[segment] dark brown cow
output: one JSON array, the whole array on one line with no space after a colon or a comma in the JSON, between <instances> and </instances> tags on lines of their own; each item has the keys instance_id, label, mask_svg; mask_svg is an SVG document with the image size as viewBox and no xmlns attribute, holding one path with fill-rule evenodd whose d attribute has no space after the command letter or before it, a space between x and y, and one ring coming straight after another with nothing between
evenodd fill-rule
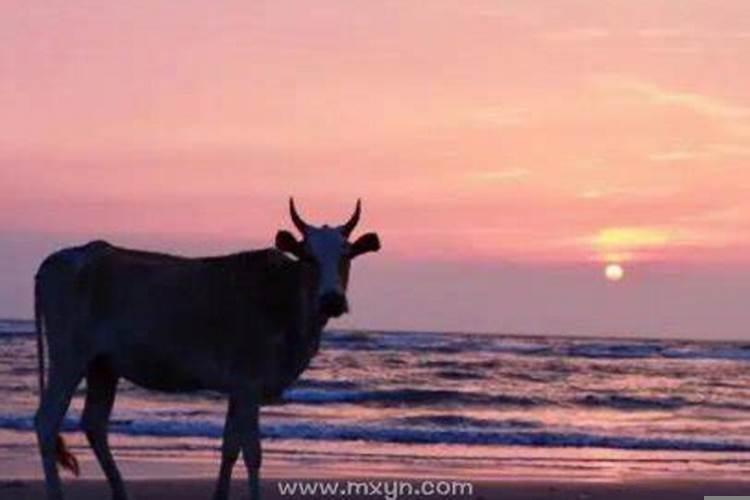
<instances>
[{"instance_id":1,"label":"dark brown cow","mask_svg":"<svg viewBox=\"0 0 750 500\"><path fill-rule=\"evenodd\" d=\"M39 341L41 399L35 422L45 475L48 499L63 499L56 461L77 473L77 464L58 433L74 391L85 376L88 385L81 425L117 500L126 499L126 491L108 445L107 428L119 378L124 378L146 388L164 391L214 390L228 395L229 402L223 439L221 466L214 499L228 499L231 472L241 450L248 473L251 498L258 499L261 456L258 422L259 406L276 399L302 373L318 350L321 332L327 321L348 311L346 290L351 259L380 249L378 235L369 232L352 243L347 241L360 217L360 202L346 225L314 227L302 221L290 199L291 218L303 237L300 242L288 231L278 231L275 248L207 258L189 258L120 248L101 241L58 251L44 260L36 276L36 316ZM43 332L50 352L49 384L45 387Z\"/></svg>"}]
</instances>

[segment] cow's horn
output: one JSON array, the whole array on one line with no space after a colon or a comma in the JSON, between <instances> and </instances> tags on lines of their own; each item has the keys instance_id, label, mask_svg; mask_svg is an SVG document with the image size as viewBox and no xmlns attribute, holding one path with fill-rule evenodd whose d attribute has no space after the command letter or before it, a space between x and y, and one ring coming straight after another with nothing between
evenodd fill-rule
<instances>
[{"instance_id":1,"label":"cow's horn","mask_svg":"<svg viewBox=\"0 0 750 500\"><path fill-rule=\"evenodd\" d=\"M291 218L294 224L299 231L304 235L309 225L301 218L296 209L293 197L290 197L289 206Z\"/></svg>"},{"instance_id":2,"label":"cow's horn","mask_svg":"<svg viewBox=\"0 0 750 500\"><path fill-rule=\"evenodd\" d=\"M356 226L359 221L361 210L361 201L359 198L357 201L355 210L348 222L341 227L341 231L344 236L348 237L352 232Z\"/></svg>"}]
</instances>

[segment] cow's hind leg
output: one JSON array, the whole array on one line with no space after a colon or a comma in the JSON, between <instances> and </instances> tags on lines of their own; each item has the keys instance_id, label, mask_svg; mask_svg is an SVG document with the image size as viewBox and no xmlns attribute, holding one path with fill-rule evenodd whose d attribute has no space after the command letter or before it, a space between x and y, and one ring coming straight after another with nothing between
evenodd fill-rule
<instances>
[{"instance_id":1,"label":"cow's hind leg","mask_svg":"<svg viewBox=\"0 0 750 500\"><path fill-rule=\"evenodd\" d=\"M127 495L123 481L115 462L108 443L108 425L111 412L114 403L118 379L104 359L97 359L91 363L86 374L87 388L85 403L81 421L81 425L89 443L109 483L113 500L127 500Z\"/></svg>"},{"instance_id":2,"label":"cow's hind leg","mask_svg":"<svg viewBox=\"0 0 750 500\"><path fill-rule=\"evenodd\" d=\"M63 500L62 488L56 463L58 448L58 438L61 425L75 390L82 378L82 373L68 370L51 369L49 375L49 382L41 397L40 405L35 417L35 427L42 459L48 499L53 500Z\"/></svg>"}]
</instances>

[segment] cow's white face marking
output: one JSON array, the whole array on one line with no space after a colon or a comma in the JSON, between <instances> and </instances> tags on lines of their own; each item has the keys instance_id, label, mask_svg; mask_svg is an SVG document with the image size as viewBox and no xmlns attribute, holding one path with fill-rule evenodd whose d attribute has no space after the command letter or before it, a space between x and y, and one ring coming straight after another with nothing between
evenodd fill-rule
<instances>
[{"instance_id":1,"label":"cow's white face marking","mask_svg":"<svg viewBox=\"0 0 750 500\"><path fill-rule=\"evenodd\" d=\"M319 283L318 296L322 297L328 293L345 294L345 289L340 270L342 259L345 253L347 244L346 238L341 233L340 229L327 226L319 227L309 227L305 237L306 253L317 262L319 269Z\"/></svg>"},{"instance_id":2,"label":"cow's white face marking","mask_svg":"<svg viewBox=\"0 0 750 500\"><path fill-rule=\"evenodd\" d=\"M290 216L295 226L304 237L301 243L290 231L282 230L277 232L275 243L277 249L291 254L302 260L316 263L318 284L317 295L319 311L327 318L340 316L348 311L346 295L351 260L356 257L365 253L379 251L380 242L376 233L366 233L350 244L348 239L360 219L361 201L357 201L355 211L346 223L337 227L324 226L316 227L305 222L297 212L293 199L290 198Z\"/></svg>"}]
</instances>

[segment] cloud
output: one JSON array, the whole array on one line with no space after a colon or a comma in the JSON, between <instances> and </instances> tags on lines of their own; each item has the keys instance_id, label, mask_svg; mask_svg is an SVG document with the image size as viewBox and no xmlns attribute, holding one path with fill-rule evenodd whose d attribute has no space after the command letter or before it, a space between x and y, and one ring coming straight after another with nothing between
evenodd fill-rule
<instances>
[{"instance_id":1,"label":"cloud","mask_svg":"<svg viewBox=\"0 0 750 500\"><path fill-rule=\"evenodd\" d=\"M475 171L468 174L469 177L475 180L484 181L500 182L517 180L526 177L531 173L528 169L522 168L512 168L514 169L497 170Z\"/></svg>"},{"instance_id":2,"label":"cloud","mask_svg":"<svg viewBox=\"0 0 750 500\"><path fill-rule=\"evenodd\" d=\"M750 118L750 108L733 103L723 99L692 92L679 91L666 88L634 79L615 75L602 75L593 77L594 84L610 90L615 90L639 96L655 104L661 105L682 107L707 116L720 118L743 119Z\"/></svg>"},{"instance_id":3,"label":"cloud","mask_svg":"<svg viewBox=\"0 0 750 500\"><path fill-rule=\"evenodd\" d=\"M689 34L686 30L679 28L662 27L660 28L652 28L640 29L636 31L636 36L643 38L678 38L683 37Z\"/></svg>"},{"instance_id":4,"label":"cloud","mask_svg":"<svg viewBox=\"0 0 750 500\"><path fill-rule=\"evenodd\" d=\"M566 30L542 33L541 37L548 40L557 41L584 42L604 39L610 37L611 34L609 30L603 28L593 27L586 28L575 28Z\"/></svg>"},{"instance_id":5,"label":"cloud","mask_svg":"<svg viewBox=\"0 0 750 500\"><path fill-rule=\"evenodd\" d=\"M669 54L680 55L692 55L699 54L705 52L705 47L698 45L689 45L685 46L672 46L674 47L660 46L651 47L644 49L653 53Z\"/></svg>"},{"instance_id":6,"label":"cloud","mask_svg":"<svg viewBox=\"0 0 750 500\"><path fill-rule=\"evenodd\" d=\"M526 108L522 108L505 106L494 106L481 109L472 114L472 118L477 121L483 123L501 127L508 127L521 125L529 121L530 110Z\"/></svg>"},{"instance_id":7,"label":"cloud","mask_svg":"<svg viewBox=\"0 0 750 500\"><path fill-rule=\"evenodd\" d=\"M676 150L674 151L669 151L657 153L653 153L648 156L649 159L656 162L674 162L691 160L696 158L700 156L698 152L683 150Z\"/></svg>"},{"instance_id":8,"label":"cloud","mask_svg":"<svg viewBox=\"0 0 750 500\"><path fill-rule=\"evenodd\" d=\"M700 160L730 158L745 157L750 156L750 147L741 144L723 143L713 143L699 149L687 150L672 150L660 152L656 152L648 155L648 159L655 162L677 162L695 160Z\"/></svg>"},{"instance_id":9,"label":"cloud","mask_svg":"<svg viewBox=\"0 0 750 500\"><path fill-rule=\"evenodd\" d=\"M750 147L742 144L720 143L715 144L709 144L706 149L711 153L717 156L742 157L750 156Z\"/></svg>"},{"instance_id":10,"label":"cloud","mask_svg":"<svg viewBox=\"0 0 750 500\"><path fill-rule=\"evenodd\" d=\"M698 232L674 225L663 226L615 226L602 228L593 235L584 239L584 244L593 249L599 260L606 261L620 261L654 259L658 259L665 256L670 249L678 248L706 248L719 241L718 235L712 235L704 231Z\"/></svg>"},{"instance_id":11,"label":"cloud","mask_svg":"<svg viewBox=\"0 0 750 500\"><path fill-rule=\"evenodd\" d=\"M593 249L597 257L600 261L619 262L637 260L638 256L647 253L651 255L670 245L673 238L672 231L666 229L654 227L608 227L600 230L594 235L585 239L585 244Z\"/></svg>"},{"instance_id":12,"label":"cloud","mask_svg":"<svg viewBox=\"0 0 750 500\"><path fill-rule=\"evenodd\" d=\"M659 228L643 227L613 227L600 230L592 239L593 244L598 248L611 249L622 249L665 246L670 240L670 236L668 231Z\"/></svg>"},{"instance_id":13,"label":"cloud","mask_svg":"<svg viewBox=\"0 0 750 500\"><path fill-rule=\"evenodd\" d=\"M580 193L579 198L587 200L599 200L615 198L622 198L631 200L656 199L669 197L675 195L677 189L670 187L649 187L641 186L639 187L617 187L595 188L587 189Z\"/></svg>"}]
</instances>

